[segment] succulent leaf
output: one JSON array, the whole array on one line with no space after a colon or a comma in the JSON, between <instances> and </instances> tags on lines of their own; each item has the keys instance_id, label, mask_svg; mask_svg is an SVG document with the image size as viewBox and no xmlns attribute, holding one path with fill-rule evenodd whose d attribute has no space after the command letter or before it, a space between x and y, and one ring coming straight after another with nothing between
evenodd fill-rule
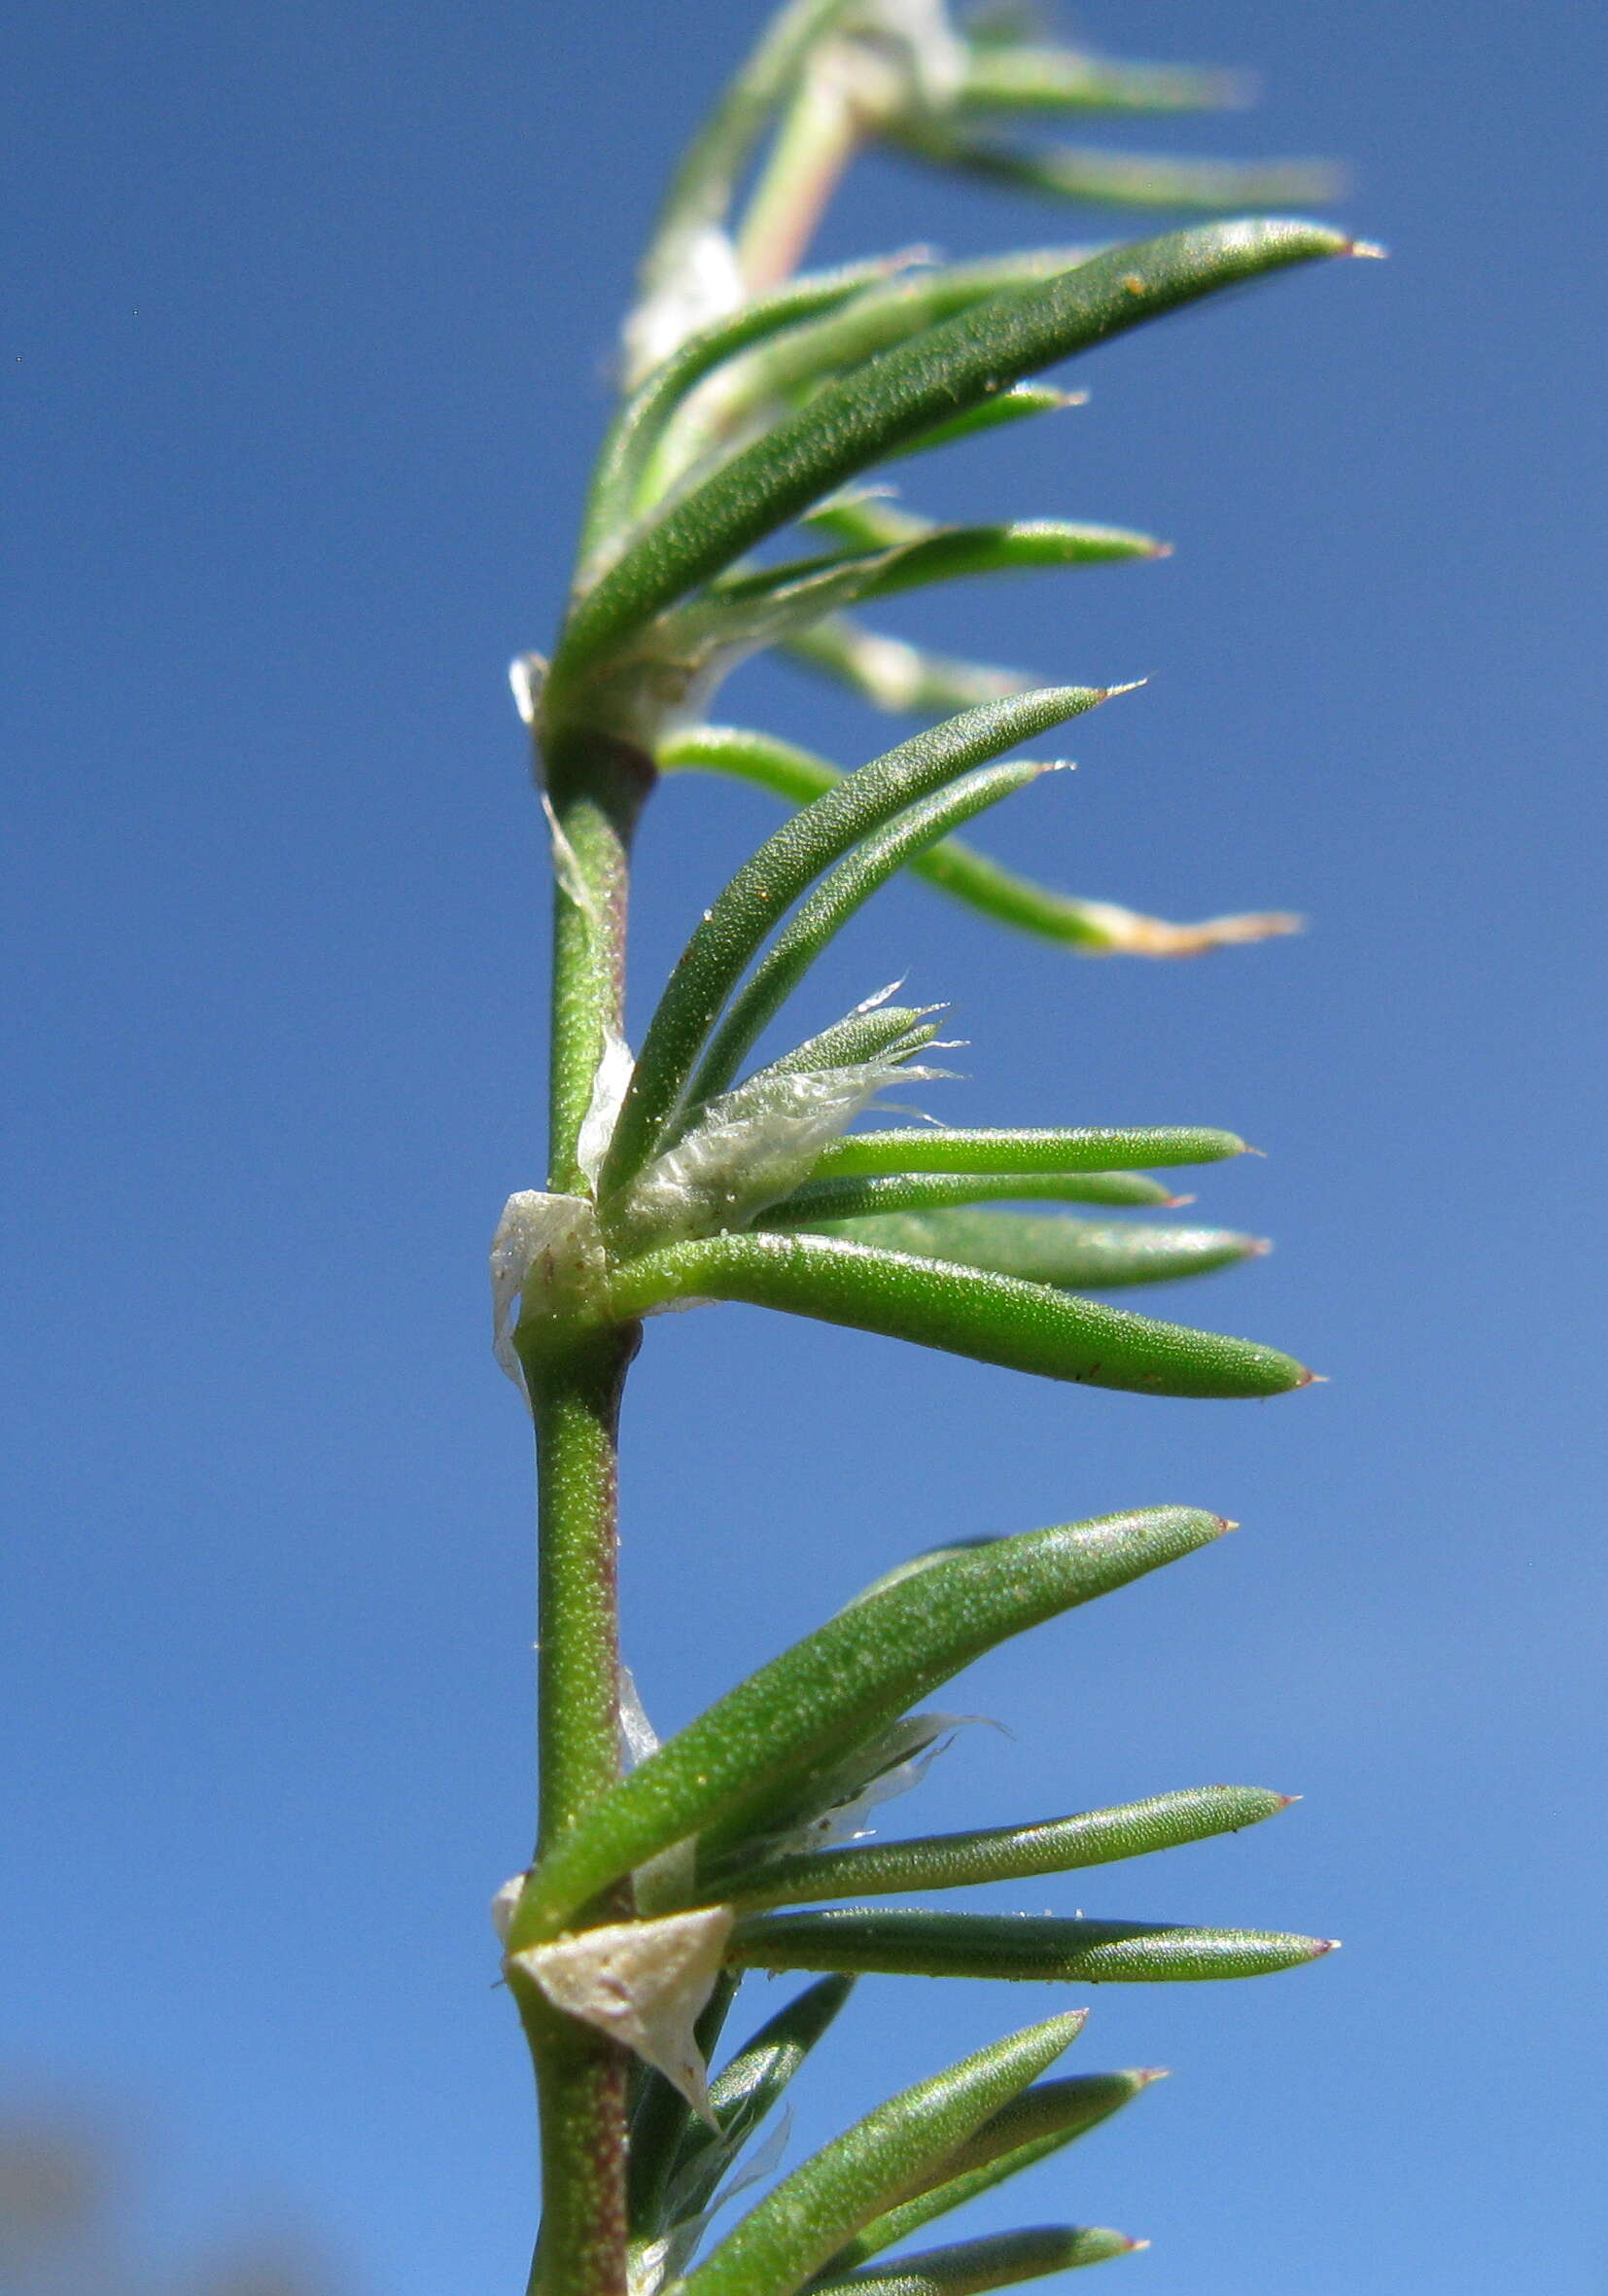
<instances>
[{"instance_id":1,"label":"succulent leaf","mask_svg":"<svg viewBox=\"0 0 1608 2296\"><path fill-rule=\"evenodd\" d=\"M866 838L830 872L773 941L720 1023L687 1089L693 1103L726 1089L757 1037L830 940L909 858L941 838L950 829L1034 783L1049 768L1038 762L1025 762L982 767L899 813Z\"/></svg>"},{"instance_id":2,"label":"succulent leaf","mask_svg":"<svg viewBox=\"0 0 1608 2296\"><path fill-rule=\"evenodd\" d=\"M1190 211L1319 204L1334 198L1340 186L1334 169L1303 159L1253 164L1206 159L1191 159L1066 145L1021 149L930 123L912 123L896 131L895 141L913 156L1020 191L1090 204Z\"/></svg>"},{"instance_id":3,"label":"succulent leaf","mask_svg":"<svg viewBox=\"0 0 1608 2296\"><path fill-rule=\"evenodd\" d=\"M710 1236L662 1247L624 1264L612 1275L611 1299L616 1315L637 1319L683 1298L741 1301L896 1338L1049 1378L1137 1393L1209 1398L1250 1397L1284 1393L1311 1384L1314 1375L1286 1354L1257 1342L1197 1331L1029 1282L949 1262L920 1258L795 1230Z\"/></svg>"},{"instance_id":4,"label":"succulent leaf","mask_svg":"<svg viewBox=\"0 0 1608 2296\"><path fill-rule=\"evenodd\" d=\"M1117 60L1028 40L990 41L971 44L964 78L957 96L957 109L1012 112L1185 113L1237 107L1246 99L1247 84L1242 74L1212 68Z\"/></svg>"},{"instance_id":5,"label":"succulent leaf","mask_svg":"<svg viewBox=\"0 0 1608 2296\"><path fill-rule=\"evenodd\" d=\"M1085 403L1086 393L1064 391L1048 385L1018 383L904 443L889 459L901 459L963 442L998 428L1005 427L1037 414L1059 411Z\"/></svg>"},{"instance_id":6,"label":"succulent leaf","mask_svg":"<svg viewBox=\"0 0 1608 2296\"><path fill-rule=\"evenodd\" d=\"M994 2112L1054 2062L1080 2031L1084 2016L1074 2013L1050 2020L978 2052L937 2076L907 2089L865 2117L805 2163L751 2211L710 2257L682 2283L686 2296L789 2296L850 2237L922 2179Z\"/></svg>"},{"instance_id":7,"label":"succulent leaf","mask_svg":"<svg viewBox=\"0 0 1608 2296\"><path fill-rule=\"evenodd\" d=\"M1131 1223L1098 1223L1060 1218L959 1210L905 1213L809 1220L807 1230L910 1255L942 1260L1065 1289L1088 1290L1175 1280L1219 1269L1266 1251L1260 1239L1227 1230Z\"/></svg>"},{"instance_id":8,"label":"succulent leaf","mask_svg":"<svg viewBox=\"0 0 1608 2296\"><path fill-rule=\"evenodd\" d=\"M1266 1975L1306 1964L1333 1950L1336 1941L1287 1933L1046 1916L834 1909L827 1911L751 1915L739 1921L726 1952L733 1967L833 1970L938 1977L991 1978L1009 1981L1139 1982L1213 1980Z\"/></svg>"},{"instance_id":9,"label":"succulent leaf","mask_svg":"<svg viewBox=\"0 0 1608 2296\"><path fill-rule=\"evenodd\" d=\"M615 416L594 469L582 527L578 587L587 588L623 546L625 529L634 514L642 475L667 423L687 395L711 372L771 336L830 311L871 284L881 282L906 259L896 257L845 265L833 270L795 278L698 330L648 373Z\"/></svg>"},{"instance_id":10,"label":"succulent leaf","mask_svg":"<svg viewBox=\"0 0 1608 2296\"><path fill-rule=\"evenodd\" d=\"M543 702L552 724L562 724L602 665L654 615L728 565L807 507L916 436L1032 373L1176 307L1292 265L1351 252L1351 241L1316 225L1270 219L1207 225L1102 253L1046 280L1008 287L858 367L714 473L642 535L575 609L555 654Z\"/></svg>"},{"instance_id":11,"label":"succulent leaf","mask_svg":"<svg viewBox=\"0 0 1608 2296\"><path fill-rule=\"evenodd\" d=\"M1032 2084L987 2122L946 2161L931 2184L861 2229L824 2267L821 2278L857 2267L933 2221L1066 2147L1118 2111L1164 2074L1154 2067L1140 2070L1071 2077Z\"/></svg>"},{"instance_id":12,"label":"succulent leaf","mask_svg":"<svg viewBox=\"0 0 1608 2296\"><path fill-rule=\"evenodd\" d=\"M903 809L1029 738L1098 705L1104 689L1046 689L969 712L912 738L840 782L782 826L717 895L682 953L652 1016L599 1182L603 1197L620 1187L651 1154L683 1093L710 1030L746 969L792 903L827 866Z\"/></svg>"},{"instance_id":13,"label":"succulent leaf","mask_svg":"<svg viewBox=\"0 0 1608 2296\"><path fill-rule=\"evenodd\" d=\"M876 1177L829 1179L810 1182L763 1215L759 1224L768 1228L810 1228L830 1222L907 1213L926 1214L991 1200L1043 1200L1132 1207L1172 1207L1181 1202L1165 1184L1142 1174L1119 1171L1107 1173L905 1173Z\"/></svg>"},{"instance_id":14,"label":"succulent leaf","mask_svg":"<svg viewBox=\"0 0 1608 2296\"><path fill-rule=\"evenodd\" d=\"M828 308L773 339L761 341L744 357L680 404L661 427L636 476L633 507L643 512L711 475L722 456L790 412L824 385L938 323L971 307L1006 287L1057 274L1085 259L1089 249L1053 247L966 264L907 269L896 278L868 281L844 308Z\"/></svg>"},{"instance_id":15,"label":"succulent leaf","mask_svg":"<svg viewBox=\"0 0 1608 2296\"><path fill-rule=\"evenodd\" d=\"M1028 1825L863 1845L778 1858L700 1879L700 1894L723 1899L749 1911L837 1897L959 1888L1074 1870L1163 1851L1257 1823L1286 1808L1291 1797L1259 1789L1214 1786L1158 1795L1142 1801Z\"/></svg>"},{"instance_id":16,"label":"succulent leaf","mask_svg":"<svg viewBox=\"0 0 1608 2296\"><path fill-rule=\"evenodd\" d=\"M816 2296L847 2296L848 2291L863 2291L865 2296L966 2296L1110 2259L1146 2245L1109 2228L1049 2226L989 2236L901 2257L891 2263L839 2278L821 2277L811 2284Z\"/></svg>"},{"instance_id":17,"label":"succulent leaf","mask_svg":"<svg viewBox=\"0 0 1608 2296\"><path fill-rule=\"evenodd\" d=\"M1228 1527L1215 1515L1180 1507L1157 1507L1081 1524L1058 1526L950 1552L877 1588L740 1683L610 1789L533 1869L509 1927L510 1950L560 1932L572 1914L612 1882L678 1841L699 1834L734 1843L767 1804L836 1769L846 1755L995 1644L1209 1543Z\"/></svg>"},{"instance_id":18,"label":"succulent leaf","mask_svg":"<svg viewBox=\"0 0 1608 2296\"><path fill-rule=\"evenodd\" d=\"M817 1170L820 1178L862 1177L907 1172L1108 1172L1130 1164L1163 1167L1212 1162L1246 1153L1246 1144L1237 1135L1213 1127L1151 1127L977 1129L944 1127L859 1134L836 1142L822 1155Z\"/></svg>"}]
</instances>

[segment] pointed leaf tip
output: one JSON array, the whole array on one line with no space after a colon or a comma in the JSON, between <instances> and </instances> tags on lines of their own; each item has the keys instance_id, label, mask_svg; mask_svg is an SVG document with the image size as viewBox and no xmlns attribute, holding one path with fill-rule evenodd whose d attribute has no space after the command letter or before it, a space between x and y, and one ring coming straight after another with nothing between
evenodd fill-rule
<instances>
[{"instance_id":1,"label":"pointed leaf tip","mask_svg":"<svg viewBox=\"0 0 1608 2296\"><path fill-rule=\"evenodd\" d=\"M615 1314L634 1320L680 1298L735 1300L937 1348L1007 1368L1075 1383L1149 1394L1240 1399L1286 1392L1302 1383L1305 1371L1292 1358L1265 1345L1156 1321L1038 1283L803 1231L752 1231L690 1240L646 1253L615 1270L612 1297Z\"/></svg>"},{"instance_id":2,"label":"pointed leaf tip","mask_svg":"<svg viewBox=\"0 0 1608 2296\"><path fill-rule=\"evenodd\" d=\"M1294 1934L1108 1920L837 1907L827 1910L740 1917L728 1952L732 1966L756 1969L838 1969L930 1978L984 1978L1012 1982L1047 1980L1082 1984L1224 1981L1265 1976L1306 1965L1332 1949L1334 1942Z\"/></svg>"},{"instance_id":3,"label":"pointed leaf tip","mask_svg":"<svg viewBox=\"0 0 1608 2296\"><path fill-rule=\"evenodd\" d=\"M928 2179L969 2137L1059 2057L1082 2026L1083 2012L1073 2012L1013 2034L886 2102L808 2160L769 2193L682 2284L689 2296L752 2296L755 2290L796 2290L841 2250L845 2243L911 2189Z\"/></svg>"},{"instance_id":4,"label":"pointed leaf tip","mask_svg":"<svg viewBox=\"0 0 1608 2296\"><path fill-rule=\"evenodd\" d=\"M1009 285L856 366L717 468L649 524L574 609L555 656L546 695L550 722L557 728L597 706L599 686L629 641L656 616L808 508L909 441L1006 388L1153 317L1286 266L1347 250L1345 236L1311 224L1264 216L1198 227L1101 254L1028 282ZM1142 277L1145 291L1136 296L1125 283ZM628 718L635 702L614 697Z\"/></svg>"},{"instance_id":5,"label":"pointed leaf tip","mask_svg":"<svg viewBox=\"0 0 1608 2296\"><path fill-rule=\"evenodd\" d=\"M574 1911L625 1873L690 1835L705 1835L712 1854L771 1829L765 1813L791 1806L800 1791L996 1644L1203 1547L1218 1535L1218 1519L1201 1510L1160 1506L1080 1524L1061 1525L942 1554L923 1570L875 1589L734 1688L615 1784L550 1852L528 1883L510 1932L516 1949L561 1933Z\"/></svg>"},{"instance_id":6,"label":"pointed leaf tip","mask_svg":"<svg viewBox=\"0 0 1608 2296\"><path fill-rule=\"evenodd\" d=\"M1347 243L1343 252L1349 257L1372 260L1388 260L1388 250L1381 243L1360 239L1353 239Z\"/></svg>"}]
</instances>

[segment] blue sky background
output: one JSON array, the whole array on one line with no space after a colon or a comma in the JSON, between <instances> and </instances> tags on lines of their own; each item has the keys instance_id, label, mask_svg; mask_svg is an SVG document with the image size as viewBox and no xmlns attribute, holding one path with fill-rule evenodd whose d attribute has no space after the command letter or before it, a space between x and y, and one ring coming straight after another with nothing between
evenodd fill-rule
<instances>
[{"instance_id":1,"label":"blue sky background","mask_svg":"<svg viewBox=\"0 0 1608 2296\"><path fill-rule=\"evenodd\" d=\"M1277 1254L1157 1305L1293 1347L1333 1384L1266 1406L1171 1403L1071 1391L737 1309L653 1326L629 1396L625 1488L627 1645L654 1719L671 1727L891 1562L930 1542L1177 1498L1240 1516L1241 1536L979 1666L952 1701L1009 1726L964 1733L902 1823L1001 1822L1223 1778L1303 1793L1302 1806L1246 1836L1010 1894L1010 1902L1335 1933L1345 1954L1261 1985L1099 1991L1077 2069L1164 2063L1176 2074L993 2217L1116 2222L1155 2243L1120 2269L1153 2296L1476 2296L1603 2291L1600 1381L1601 24L1573 0L1405 9L1377 0L1088 0L1077 28L1113 51L1246 63L1266 77L1260 111L1105 140L1348 160L1345 220L1392 247L1389 265L1325 266L1130 336L1081 365L1091 406L909 471L913 502L954 515L1082 514L1173 539L1171 561L951 590L889 620L1066 680L1152 682L1076 729L1080 764L990 821L987 842L1074 889L1175 915L1291 904L1310 936L1182 967L1071 961L901 886L854 929L799 1007L800 1034L892 975L955 1006L967 1076L928 1101L954 1120L1228 1123L1268 1153L1200 1177L1201 1215L1276 1235ZM502 1199L541 1171L544 853L503 664L550 635L632 257L680 137L758 19L748 0L122 8L63 0L19 26L7 201L21 227L6 304L10 452L8 1046L14 1065L5 1353L4 2049L16 2084L99 2099L151 2133L155 2243L253 2217L308 2226L354 2296L522 2287L535 2195L528 2078L482 1908L530 1835L529 1433L488 1353L483 1254ZM801 2105L791 2157L893 2086L1064 2002L1051 1989L868 1982ZM757 795L671 785L646 825L635 960L647 990L716 884L776 817ZM875 162L857 171L825 253L935 240L957 254L1109 229ZM721 704L854 763L887 742L868 710L780 669L746 672Z\"/></svg>"}]
</instances>

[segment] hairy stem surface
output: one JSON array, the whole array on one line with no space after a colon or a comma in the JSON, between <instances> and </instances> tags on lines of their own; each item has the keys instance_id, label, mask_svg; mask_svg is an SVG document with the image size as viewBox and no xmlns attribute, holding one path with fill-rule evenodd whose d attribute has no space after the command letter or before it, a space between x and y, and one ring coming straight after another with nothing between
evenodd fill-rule
<instances>
[{"instance_id":1,"label":"hairy stem surface","mask_svg":"<svg viewBox=\"0 0 1608 2296\"><path fill-rule=\"evenodd\" d=\"M560 1331L523 1356L539 1448L539 1855L571 1829L618 1776L617 1436L621 1393L641 1327ZM553 944L550 1186L567 1192L586 1184L577 1158L579 1137L605 1042L621 1028L630 834L653 777L650 762L626 743L571 731L545 758L557 879ZM542 2126L543 2220L531 2284L551 2296L622 2296L625 2285L625 2114L627 2056L598 2032L554 2009L528 1977L511 1980L536 2067Z\"/></svg>"}]
</instances>

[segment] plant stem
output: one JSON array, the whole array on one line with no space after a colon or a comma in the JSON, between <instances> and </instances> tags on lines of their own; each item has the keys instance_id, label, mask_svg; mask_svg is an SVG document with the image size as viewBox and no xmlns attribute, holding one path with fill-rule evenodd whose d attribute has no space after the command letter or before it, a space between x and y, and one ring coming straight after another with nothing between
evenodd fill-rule
<instances>
[{"instance_id":1,"label":"plant stem","mask_svg":"<svg viewBox=\"0 0 1608 2296\"><path fill-rule=\"evenodd\" d=\"M624 1379L641 1328L627 1325L556 1330L522 1356L539 1446L540 1854L571 1828L618 1776L617 1427ZM550 744L544 759L558 875L554 916L549 1186L559 1191L584 1186L577 1147L605 1038L621 1027L629 837L653 770L642 753L612 737L572 730ZM595 2031L552 2009L534 1982L515 1970L510 1979L536 2066L542 2125L543 2223L532 2282L549 2296L624 2296L626 2055Z\"/></svg>"},{"instance_id":2,"label":"plant stem","mask_svg":"<svg viewBox=\"0 0 1608 2296\"><path fill-rule=\"evenodd\" d=\"M716 108L687 150L676 173L642 265L643 292L650 293L662 286L699 231L723 224L739 176L782 91L814 42L825 34L844 8L844 0L791 0L767 29L753 52L722 93Z\"/></svg>"},{"instance_id":3,"label":"plant stem","mask_svg":"<svg viewBox=\"0 0 1608 2296\"><path fill-rule=\"evenodd\" d=\"M739 236L739 259L746 289L751 295L779 284L800 264L822 214L864 135L854 87L840 59L827 47L808 67L785 115L775 146L754 192Z\"/></svg>"},{"instance_id":4,"label":"plant stem","mask_svg":"<svg viewBox=\"0 0 1608 2296\"><path fill-rule=\"evenodd\" d=\"M528 2284L528 2296L625 2296L627 2241L624 2128L627 2054L586 2027L553 2009L528 1981L512 1981L536 2068L542 2136L542 2228Z\"/></svg>"},{"instance_id":5,"label":"plant stem","mask_svg":"<svg viewBox=\"0 0 1608 2296\"><path fill-rule=\"evenodd\" d=\"M583 727L566 726L544 744L545 782L554 834L555 892L551 1004L549 1188L570 1193L585 1185L577 1158L577 1146L608 1033L621 1029L630 840L637 816L656 778L651 759L632 743Z\"/></svg>"},{"instance_id":6,"label":"plant stem","mask_svg":"<svg viewBox=\"0 0 1608 2296\"><path fill-rule=\"evenodd\" d=\"M539 1559L541 1810L538 1853L543 1853L570 1830L618 1776L618 1726L616 1430L619 1395L641 1326L632 1325L575 1339L566 1351L528 1370L539 1444L540 1546Z\"/></svg>"}]
</instances>

